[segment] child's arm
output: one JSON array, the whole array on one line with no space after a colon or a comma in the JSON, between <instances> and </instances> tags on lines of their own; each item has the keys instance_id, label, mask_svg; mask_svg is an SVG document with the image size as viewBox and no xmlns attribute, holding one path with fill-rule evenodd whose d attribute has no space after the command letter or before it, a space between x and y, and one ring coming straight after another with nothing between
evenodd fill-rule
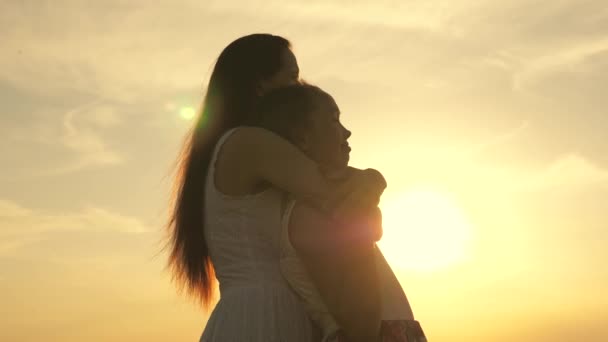
<instances>
[{"instance_id":1,"label":"child's arm","mask_svg":"<svg viewBox=\"0 0 608 342\"><path fill-rule=\"evenodd\" d=\"M361 234L364 227L344 225L331 220L313 208L297 201L290 218L289 227L290 239L300 258L305 265L310 276L329 310L350 341L373 341L378 337L380 324L381 300L379 290L379 279L376 268L374 234ZM378 219L377 214L371 222ZM381 221L374 224L381 225Z\"/></svg>"},{"instance_id":2,"label":"child's arm","mask_svg":"<svg viewBox=\"0 0 608 342\"><path fill-rule=\"evenodd\" d=\"M386 186L385 180L378 171L370 169L355 173L344 182L334 183L327 180L316 163L311 160L293 145L276 134L263 128L251 127L241 127L226 142L222 148L232 152L225 156L233 159L232 165L239 168L242 178L251 180L251 184L259 183L264 181L289 192L297 199L304 201L326 213L330 213L333 217L342 218L349 217L366 203L362 203L361 196L351 193L355 188L359 192L364 192L381 194Z\"/></svg>"}]
</instances>

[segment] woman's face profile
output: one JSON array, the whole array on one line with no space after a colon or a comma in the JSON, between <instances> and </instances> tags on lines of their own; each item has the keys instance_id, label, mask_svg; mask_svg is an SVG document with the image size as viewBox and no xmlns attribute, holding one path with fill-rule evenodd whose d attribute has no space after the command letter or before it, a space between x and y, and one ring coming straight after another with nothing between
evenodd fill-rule
<instances>
[{"instance_id":1,"label":"woman's face profile","mask_svg":"<svg viewBox=\"0 0 608 342\"><path fill-rule=\"evenodd\" d=\"M295 84L299 82L299 68L296 57L290 49L286 48L281 55L281 66L277 73L268 79L261 81L259 87L259 95L263 95L271 90Z\"/></svg>"}]
</instances>

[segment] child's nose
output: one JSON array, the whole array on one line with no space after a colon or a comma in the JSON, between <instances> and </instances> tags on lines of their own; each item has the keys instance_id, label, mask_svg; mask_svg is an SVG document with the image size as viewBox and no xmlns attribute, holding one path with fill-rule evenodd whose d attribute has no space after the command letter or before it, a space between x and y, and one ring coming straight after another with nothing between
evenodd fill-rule
<instances>
[{"instance_id":1,"label":"child's nose","mask_svg":"<svg viewBox=\"0 0 608 342\"><path fill-rule=\"evenodd\" d=\"M344 127L343 126L344 131L344 135L347 140L350 136L351 136L352 132Z\"/></svg>"}]
</instances>

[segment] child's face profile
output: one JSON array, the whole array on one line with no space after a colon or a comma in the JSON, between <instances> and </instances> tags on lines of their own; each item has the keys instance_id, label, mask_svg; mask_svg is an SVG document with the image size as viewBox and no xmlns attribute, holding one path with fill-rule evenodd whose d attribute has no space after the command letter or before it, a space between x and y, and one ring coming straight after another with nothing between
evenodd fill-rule
<instances>
[{"instance_id":1,"label":"child's face profile","mask_svg":"<svg viewBox=\"0 0 608 342\"><path fill-rule=\"evenodd\" d=\"M322 102L313 113L310 113L309 123L304 130L300 145L300 148L312 159L321 165L325 169L336 171L340 171L344 169L348 166L350 151L350 147L347 140L352 133L344 127L340 121L340 112L338 106L332 98Z\"/></svg>"}]
</instances>

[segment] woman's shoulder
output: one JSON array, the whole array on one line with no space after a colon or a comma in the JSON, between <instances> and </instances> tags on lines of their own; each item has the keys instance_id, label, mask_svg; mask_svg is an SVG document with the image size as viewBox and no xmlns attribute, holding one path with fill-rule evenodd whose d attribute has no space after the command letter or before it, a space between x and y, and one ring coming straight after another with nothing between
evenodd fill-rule
<instances>
[{"instance_id":1,"label":"woman's shoulder","mask_svg":"<svg viewBox=\"0 0 608 342\"><path fill-rule=\"evenodd\" d=\"M256 151L276 144L277 138L281 138L278 135L266 129L254 126L237 126L224 133L217 144L222 146L222 150L230 151L230 154L249 156Z\"/></svg>"},{"instance_id":2,"label":"woman's shoulder","mask_svg":"<svg viewBox=\"0 0 608 342\"><path fill-rule=\"evenodd\" d=\"M264 141L264 139L268 139L268 135L273 133L260 127L250 126L238 126L233 128L232 128L222 134L216 144L216 149L218 154L226 154L225 151L229 155L247 155L251 150L255 149L257 144Z\"/></svg>"},{"instance_id":3,"label":"woman's shoulder","mask_svg":"<svg viewBox=\"0 0 608 342\"><path fill-rule=\"evenodd\" d=\"M267 185L261 184L259 164L275 155L274 150L277 144L276 138L272 132L265 129L253 126L237 126L226 131L219 139L216 145L214 155L211 163L211 167L214 171L214 179L217 189L227 194L240 194L244 193L248 194L261 192L262 187L266 189Z\"/></svg>"},{"instance_id":4,"label":"woman's shoulder","mask_svg":"<svg viewBox=\"0 0 608 342\"><path fill-rule=\"evenodd\" d=\"M263 142L275 139L280 138L277 134L267 129L261 127L255 126L238 126L228 131L231 132L230 139L233 143L237 143L249 146L253 143L259 142Z\"/></svg>"},{"instance_id":5,"label":"woman's shoulder","mask_svg":"<svg viewBox=\"0 0 608 342\"><path fill-rule=\"evenodd\" d=\"M285 149L292 144L275 133L262 127L252 126L239 126L230 130L229 136L225 138L222 150L246 163L259 163L263 160L271 159L272 160L276 159L277 155L285 154Z\"/></svg>"}]
</instances>

